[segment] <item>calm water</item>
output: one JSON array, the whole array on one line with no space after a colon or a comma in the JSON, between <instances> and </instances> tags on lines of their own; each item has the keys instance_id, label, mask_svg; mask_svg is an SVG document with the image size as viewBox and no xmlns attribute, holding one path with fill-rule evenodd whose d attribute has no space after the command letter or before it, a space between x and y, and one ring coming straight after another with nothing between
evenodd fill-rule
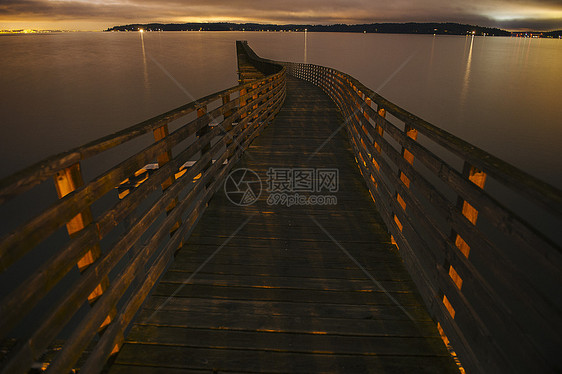
<instances>
[{"instance_id":1,"label":"calm water","mask_svg":"<svg viewBox=\"0 0 562 374\"><path fill-rule=\"evenodd\" d=\"M234 40L245 39L262 56L274 59L309 62L333 67L348 73L404 108L544 180L562 188L562 160L559 156L559 144L562 139L562 40L477 37L307 33L221 33L182 32L178 33L83 33L0 36L0 114L3 135L0 140L1 178L45 157L126 127L205 95L237 84Z\"/></svg>"}]
</instances>

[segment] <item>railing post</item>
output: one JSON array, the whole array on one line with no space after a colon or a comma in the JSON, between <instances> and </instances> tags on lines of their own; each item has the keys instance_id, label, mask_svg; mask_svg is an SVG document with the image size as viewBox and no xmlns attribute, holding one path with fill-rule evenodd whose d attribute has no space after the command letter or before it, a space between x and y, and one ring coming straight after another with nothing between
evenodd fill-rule
<instances>
[{"instance_id":1,"label":"railing post","mask_svg":"<svg viewBox=\"0 0 562 374\"><path fill-rule=\"evenodd\" d=\"M478 169L465 161L463 168L463 176L480 188L483 189L486 179L486 173ZM457 200L457 208L461 211L463 216L475 226L478 216L478 212L470 203L459 196ZM451 237L455 245L463 255L467 258L469 257L470 247L460 235L455 230L451 230ZM448 272L448 274L452 281L460 291L462 288L463 280L454 267L445 259L444 267ZM455 309L447 297L443 290L439 290L443 295L442 302L445 307L453 319L455 318Z\"/></svg>"},{"instance_id":2,"label":"railing post","mask_svg":"<svg viewBox=\"0 0 562 374\"><path fill-rule=\"evenodd\" d=\"M418 131L407 124L405 124L404 132L407 138L409 138L413 140L417 140ZM413 165L414 159L414 155L403 145L401 152L403 158L411 165ZM410 180L404 173L400 168L398 171L400 180L408 190L410 187ZM403 207L405 210L405 203Z\"/></svg>"},{"instance_id":3,"label":"railing post","mask_svg":"<svg viewBox=\"0 0 562 374\"><path fill-rule=\"evenodd\" d=\"M478 169L465 161L463 168L463 176L480 188L483 189L486 181L486 173ZM474 225L476 225L478 215L478 211L470 203L459 196L457 200L457 208L461 211L462 215ZM456 246L467 259L469 257L470 247L460 235L455 230L451 230L451 238ZM461 290L462 284L462 280L453 267L449 264L445 264L445 268L449 268L449 275L457 287Z\"/></svg>"},{"instance_id":4,"label":"railing post","mask_svg":"<svg viewBox=\"0 0 562 374\"><path fill-rule=\"evenodd\" d=\"M380 168L376 160L375 159L376 156L372 154L369 154L370 158L370 162L374 165L378 172ZM374 175L373 176L373 172L370 172L370 178L376 190L377 188L378 190L378 182ZM364 94L364 99L365 103L368 107L372 107L372 102L371 98L370 98L365 95ZM363 115L367 122L367 126L370 122L370 117L367 111L363 111ZM362 125L362 129L365 134L369 133L366 128L365 125ZM370 191L371 198L376 202L376 201L372 192ZM374 138L373 141L375 141Z\"/></svg>"},{"instance_id":5,"label":"railing post","mask_svg":"<svg viewBox=\"0 0 562 374\"><path fill-rule=\"evenodd\" d=\"M54 181L58 197L61 199L75 190L84 185L80 164L81 163L77 163L58 172L54 177ZM90 207L89 207L71 219L66 225L68 233L71 237L85 228L93 222L93 219ZM96 242L91 245L87 253L78 261L77 265L81 273L85 271L93 263L101 256L100 244ZM91 305L98 299L109 286L109 280L106 275L102 280L90 294L87 299ZM107 326L112 320L116 312L114 308L98 329L101 330Z\"/></svg>"},{"instance_id":6,"label":"railing post","mask_svg":"<svg viewBox=\"0 0 562 374\"><path fill-rule=\"evenodd\" d=\"M486 173L479 170L465 161L463 168L463 176L480 188L483 189L486 179ZM467 201L458 196L457 202L457 206L464 216L475 226L478 216L478 211ZM470 247L458 233L453 230L452 235L456 247L468 258L470 250Z\"/></svg>"},{"instance_id":7,"label":"railing post","mask_svg":"<svg viewBox=\"0 0 562 374\"><path fill-rule=\"evenodd\" d=\"M380 118L383 122L386 116L386 110L379 105L377 113ZM382 126L380 124L376 123L376 125L375 129L382 138L384 131L384 130ZM377 150L379 154L382 152L380 144L378 144L375 140L374 146L376 150Z\"/></svg>"},{"instance_id":8,"label":"railing post","mask_svg":"<svg viewBox=\"0 0 562 374\"><path fill-rule=\"evenodd\" d=\"M153 130L153 135L156 142L157 142L165 138L169 135L169 130L167 124L166 124ZM167 150L157 156L157 161L160 168L167 164L172 158L171 150ZM165 192L175 181L175 175L172 173L161 185L162 191ZM178 203L177 197L166 208L166 214L168 215L175 208ZM172 228L169 235L173 235L176 230L181 226L181 219L176 222L176 223ZM179 247L181 249L181 243Z\"/></svg>"},{"instance_id":9,"label":"railing post","mask_svg":"<svg viewBox=\"0 0 562 374\"><path fill-rule=\"evenodd\" d=\"M243 96L247 94L247 90L248 89L244 88L239 91L240 102L239 100L239 104L241 110L243 108L247 105L247 101L246 99L242 99ZM240 119L244 119L247 115L247 108L245 108L245 109L241 114Z\"/></svg>"},{"instance_id":10,"label":"railing post","mask_svg":"<svg viewBox=\"0 0 562 374\"><path fill-rule=\"evenodd\" d=\"M223 106L227 105L230 101L230 94L226 94L222 96L222 102ZM225 120L229 117L232 116L232 109L228 109L230 110L224 110L223 112L223 116ZM225 132L229 132L233 127L233 125L231 121L230 123L226 124L226 125L223 129ZM227 147L232 143L232 138L227 137L225 142Z\"/></svg>"},{"instance_id":11,"label":"railing post","mask_svg":"<svg viewBox=\"0 0 562 374\"><path fill-rule=\"evenodd\" d=\"M254 113L255 114L253 118L254 122L258 117L257 109L258 107L258 102L257 104L258 97L258 93L254 91L254 95L252 97L252 102L254 102L254 105L252 106L252 110ZM253 83L252 88L255 91L257 91L258 85ZM257 124L255 124L255 126L256 128Z\"/></svg>"},{"instance_id":12,"label":"railing post","mask_svg":"<svg viewBox=\"0 0 562 374\"><path fill-rule=\"evenodd\" d=\"M404 132L406 139L409 138L413 140L417 140L418 131L409 125L405 124ZM402 157L411 165L413 165L414 159L414 155L403 145L401 152ZM410 180L400 168L398 170L398 175L400 180L404 185L405 190L410 188ZM397 190L395 198L405 214L407 205L403 197ZM403 228L403 225L396 214L397 213L393 213L393 219L400 231L402 232ZM391 239L394 241L394 238Z\"/></svg>"},{"instance_id":13,"label":"railing post","mask_svg":"<svg viewBox=\"0 0 562 374\"><path fill-rule=\"evenodd\" d=\"M230 101L230 94L226 94L222 96L222 102L223 106L228 104ZM232 114L232 109L228 109L230 110L225 110L223 113L224 118L230 117Z\"/></svg>"},{"instance_id":14,"label":"railing post","mask_svg":"<svg viewBox=\"0 0 562 374\"><path fill-rule=\"evenodd\" d=\"M233 136L231 133L229 137L227 134L226 134L225 135L225 144L227 151L229 146L233 143ZM232 122L231 120L231 122L226 124L226 126L222 128L226 133L230 132L233 128L234 126ZM222 97L222 100L223 106L229 103L231 99L229 94L227 94ZM226 110L223 114L225 120L228 117L232 116L233 111L231 108L230 110ZM227 162L230 162L233 151L227 154Z\"/></svg>"},{"instance_id":15,"label":"railing post","mask_svg":"<svg viewBox=\"0 0 562 374\"><path fill-rule=\"evenodd\" d=\"M365 97L364 101L367 106L371 107L372 103L372 102L371 98L367 97ZM370 117L367 111L364 111L363 114L366 120L369 121L370 119Z\"/></svg>"},{"instance_id":16,"label":"railing post","mask_svg":"<svg viewBox=\"0 0 562 374\"><path fill-rule=\"evenodd\" d=\"M199 139L212 130L209 122L206 125L196 132L197 141L202 141ZM210 140L201 146L201 158L207 152L209 152L211 148L211 140ZM197 117L199 118L207 116L207 105L200 107L197 111ZM203 167L201 171L202 176L206 171L212 164L212 155L211 158L207 164ZM212 183L212 177L207 184L206 187Z\"/></svg>"}]
</instances>

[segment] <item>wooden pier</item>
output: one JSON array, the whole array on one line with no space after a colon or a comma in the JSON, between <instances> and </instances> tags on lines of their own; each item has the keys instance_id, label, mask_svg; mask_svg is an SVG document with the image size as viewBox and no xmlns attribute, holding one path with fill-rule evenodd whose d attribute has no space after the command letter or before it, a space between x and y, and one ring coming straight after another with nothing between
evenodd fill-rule
<instances>
[{"instance_id":1,"label":"wooden pier","mask_svg":"<svg viewBox=\"0 0 562 374\"><path fill-rule=\"evenodd\" d=\"M26 373L32 368L61 374L80 369L80 373L310 373L320 372L362 373L459 372L458 361L469 372L556 372L560 370L561 320L562 253L559 241L497 196L509 190L556 222L562 223L562 192L390 103L344 72L316 65L269 61L257 56L244 41L237 45L241 85L214 94L124 130L43 161L0 182L0 203L9 209L55 186L57 199L0 238L0 274L17 280L0 295L0 373ZM103 170L90 171L100 164L111 165Z\"/></svg>"}]
</instances>

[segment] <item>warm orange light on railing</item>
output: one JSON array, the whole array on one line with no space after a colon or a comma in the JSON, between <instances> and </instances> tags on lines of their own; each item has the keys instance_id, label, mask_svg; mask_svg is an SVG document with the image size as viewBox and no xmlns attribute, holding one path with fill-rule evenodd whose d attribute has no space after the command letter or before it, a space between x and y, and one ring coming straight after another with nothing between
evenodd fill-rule
<instances>
[{"instance_id":1,"label":"warm orange light on railing","mask_svg":"<svg viewBox=\"0 0 562 374\"><path fill-rule=\"evenodd\" d=\"M74 191L83 184L80 167L78 163L70 167L62 170L57 173L55 177L55 184L57 192L59 198L62 198ZM69 236L83 229L87 225L82 213L80 213L66 223L66 225Z\"/></svg>"},{"instance_id":2,"label":"warm orange light on railing","mask_svg":"<svg viewBox=\"0 0 562 374\"><path fill-rule=\"evenodd\" d=\"M130 191L129 189L123 191L118 193L118 195L119 199L123 199L124 198L128 195L129 195Z\"/></svg>"},{"instance_id":3,"label":"warm orange light on railing","mask_svg":"<svg viewBox=\"0 0 562 374\"><path fill-rule=\"evenodd\" d=\"M54 180L59 200L73 192L78 188L84 185L80 164L81 163L77 163L56 173ZM66 223L68 235L71 236L81 231L89 225L92 221L92 214L90 208L75 216ZM91 247L77 263L80 272L84 271L100 257L101 250L99 244L95 243ZM107 287L108 281L106 277L102 282L95 287L88 297L88 301L92 303L101 296L103 292Z\"/></svg>"},{"instance_id":4,"label":"warm orange light on railing","mask_svg":"<svg viewBox=\"0 0 562 374\"><path fill-rule=\"evenodd\" d=\"M466 201L463 201L462 213L472 224L476 224L476 223L478 216L478 210L477 210L471 205Z\"/></svg>"},{"instance_id":5,"label":"warm orange light on railing","mask_svg":"<svg viewBox=\"0 0 562 374\"><path fill-rule=\"evenodd\" d=\"M413 129L408 126L406 129L406 135L410 138L414 140L417 140L418 132L416 129Z\"/></svg>"},{"instance_id":6,"label":"warm orange light on railing","mask_svg":"<svg viewBox=\"0 0 562 374\"><path fill-rule=\"evenodd\" d=\"M456 234L455 243L456 247L468 258L470 250L470 246L466 243L460 235Z\"/></svg>"},{"instance_id":7,"label":"warm orange light on railing","mask_svg":"<svg viewBox=\"0 0 562 374\"><path fill-rule=\"evenodd\" d=\"M453 319L455 318L455 314L456 314L455 310L451 304L446 296L447 295L444 295L442 300L444 305L450 314Z\"/></svg>"},{"instance_id":8,"label":"warm orange light on railing","mask_svg":"<svg viewBox=\"0 0 562 374\"><path fill-rule=\"evenodd\" d=\"M440 323L438 321L437 326L437 328L440 335L442 339L446 346L450 344L450 342L445 333Z\"/></svg>"},{"instance_id":9,"label":"warm orange light on railing","mask_svg":"<svg viewBox=\"0 0 562 374\"><path fill-rule=\"evenodd\" d=\"M187 171L187 169L183 168L185 169L181 169L178 173L174 173L176 174L174 175L176 179L176 180L182 177Z\"/></svg>"},{"instance_id":10,"label":"warm orange light on railing","mask_svg":"<svg viewBox=\"0 0 562 374\"><path fill-rule=\"evenodd\" d=\"M449 269L449 275L459 290L463 287L462 286L463 280L462 279L453 267L454 266L450 266Z\"/></svg>"},{"instance_id":11,"label":"warm orange light on railing","mask_svg":"<svg viewBox=\"0 0 562 374\"><path fill-rule=\"evenodd\" d=\"M398 192L396 198L398 202L404 211L405 209L406 211L406 203L400 195Z\"/></svg>"},{"instance_id":12,"label":"warm orange light on railing","mask_svg":"<svg viewBox=\"0 0 562 374\"><path fill-rule=\"evenodd\" d=\"M487 175L485 172L481 171L474 167L471 167L470 171L469 172L469 180L471 181L479 187L483 189L485 184Z\"/></svg>"},{"instance_id":13,"label":"warm orange light on railing","mask_svg":"<svg viewBox=\"0 0 562 374\"><path fill-rule=\"evenodd\" d=\"M391 240L391 244L396 246L396 247L399 251L399 247L393 236L392 235L390 236Z\"/></svg>"},{"instance_id":14,"label":"warm orange light on railing","mask_svg":"<svg viewBox=\"0 0 562 374\"><path fill-rule=\"evenodd\" d=\"M403 154L404 159L410 164L413 165L414 157L414 155L406 149L404 149Z\"/></svg>"},{"instance_id":15,"label":"warm orange light on railing","mask_svg":"<svg viewBox=\"0 0 562 374\"><path fill-rule=\"evenodd\" d=\"M408 177L402 172L400 174L400 179L404 184L408 189L410 186L410 181Z\"/></svg>"},{"instance_id":16,"label":"warm orange light on railing","mask_svg":"<svg viewBox=\"0 0 562 374\"><path fill-rule=\"evenodd\" d=\"M396 215L394 215L394 221L396 224L399 230L402 232L403 228L403 225L402 224Z\"/></svg>"}]
</instances>

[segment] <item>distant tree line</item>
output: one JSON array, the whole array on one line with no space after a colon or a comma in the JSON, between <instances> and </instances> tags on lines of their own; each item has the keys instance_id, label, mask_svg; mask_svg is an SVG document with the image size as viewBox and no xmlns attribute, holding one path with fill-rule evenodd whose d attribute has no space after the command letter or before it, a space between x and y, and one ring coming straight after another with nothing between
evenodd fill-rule
<instances>
[{"instance_id":1,"label":"distant tree line","mask_svg":"<svg viewBox=\"0 0 562 374\"><path fill-rule=\"evenodd\" d=\"M324 25L299 25L295 24L283 25L248 23L243 24L229 23L194 23L172 24L151 23L147 24L134 24L119 26L115 26L105 31L137 31L141 29L148 31L261 31L270 31L299 32L306 30L310 32L341 32L364 33L387 33L412 34L464 35L468 34L498 36L511 36L511 32L501 29L454 23L382 23L347 25L347 24Z\"/></svg>"}]
</instances>

